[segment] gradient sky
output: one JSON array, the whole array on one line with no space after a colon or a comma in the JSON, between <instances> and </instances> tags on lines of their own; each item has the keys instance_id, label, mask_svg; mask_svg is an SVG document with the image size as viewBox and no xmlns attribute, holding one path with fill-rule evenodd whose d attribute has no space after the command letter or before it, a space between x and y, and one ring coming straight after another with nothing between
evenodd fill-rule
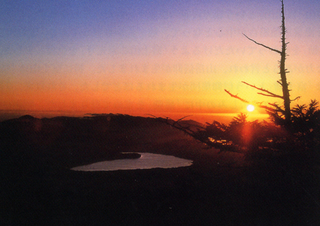
<instances>
[{"instance_id":1,"label":"gradient sky","mask_svg":"<svg viewBox=\"0 0 320 226\"><path fill-rule=\"evenodd\" d=\"M178 113L238 113L244 111L245 104L229 96L224 89L251 101L274 102L278 100L257 95L255 90L241 83L245 81L281 94L281 87L275 82L279 79L278 54L256 45L245 38L242 33L258 41L275 48L280 49L281 4L279 0L211 0L195 1L143 0L137 1L127 0L89 1L83 0L1 0L0 8L0 110L61 111L75 111L93 113L155 114L167 112ZM318 0L286 0L285 7L288 48L287 66L292 98L302 96L298 104L308 103L310 99L319 99L320 76L320 4Z\"/></svg>"}]
</instances>

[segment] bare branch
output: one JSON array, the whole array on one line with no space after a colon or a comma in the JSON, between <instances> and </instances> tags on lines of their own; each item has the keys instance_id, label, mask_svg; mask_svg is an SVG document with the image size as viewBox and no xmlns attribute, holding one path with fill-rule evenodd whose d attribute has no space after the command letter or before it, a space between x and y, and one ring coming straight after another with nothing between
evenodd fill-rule
<instances>
[{"instance_id":1,"label":"bare branch","mask_svg":"<svg viewBox=\"0 0 320 226\"><path fill-rule=\"evenodd\" d=\"M188 117L192 116L193 115L189 115L185 116L175 121L178 123L178 122L183 120Z\"/></svg>"},{"instance_id":2,"label":"bare branch","mask_svg":"<svg viewBox=\"0 0 320 226\"><path fill-rule=\"evenodd\" d=\"M243 102L248 103L250 102L239 97L237 96L239 95L234 95L230 93L230 92L225 89L225 93L226 92L232 97L238 99Z\"/></svg>"},{"instance_id":3,"label":"bare branch","mask_svg":"<svg viewBox=\"0 0 320 226\"><path fill-rule=\"evenodd\" d=\"M259 43L252 39L247 36L243 33L244 36L248 39L256 44L266 48L272 51L277 52L277 53L282 54L282 52L276 49L274 49L265 45L261 43Z\"/></svg>"},{"instance_id":4,"label":"bare branch","mask_svg":"<svg viewBox=\"0 0 320 226\"><path fill-rule=\"evenodd\" d=\"M294 99L290 101L295 101L300 99L302 97L300 96L299 96Z\"/></svg>"},{"instance_id":5,"label":"bare branch","mask_svg":"<svg viewBox=\"0 0 320 226\"><path fill-rule=\"evenodd\" d=\"M259 107L267 110L268 111L274 111L274 108L269 107L265 105L262 105L262 102L256 102L255 105L256 103L258 108ZM226 92L232 97L238 99L243 102L245 103L249 103L250 102L246 100L241 98L237 95L235 95L231 93L225 89L225 93ZM272 104L268 103L273 106L275 105L273 104Z\"/></svg>"},{"instance_id":6,"label":"bare branch","mask_svg":"<svg viewBox=\"0 0 320 226\"><path fill-rule=\"evenodd\" d=\"M279 95L273 93L265 89L257 87L254 85L252 85L246 82L243 81L241 82L249 86L259 90L268 94L260 93L257 94L261 95L270 97L279 98L283 99L283 97Z\"/></svg>"},{"instance_id":7,"label":"bare branch","mask_svg":"<svg viewBox=\"0 0 320 226\"><path fill-rule=\"evenodd\" d=\"M185 119L186 118L193 116L191 115L187 115L183 117L177 120L177 121L181 121Z\"/></svg>"},{"instance_id":8,"label":"bare branch","mask_svg":"<svg viewBox=\"0 0 320 226\"><path fill-rule=\"evenodd\" d=\"M257 93L257 94L268 97L280 98L283 99L283 97L279 96L271 95L271 94Z\"/></svg>"}]
</instances>

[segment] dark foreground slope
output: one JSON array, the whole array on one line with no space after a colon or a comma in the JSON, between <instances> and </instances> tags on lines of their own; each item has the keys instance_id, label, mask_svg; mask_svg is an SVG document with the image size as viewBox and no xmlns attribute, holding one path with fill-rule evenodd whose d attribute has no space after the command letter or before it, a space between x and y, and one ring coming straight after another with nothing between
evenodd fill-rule
<instances>
[{"instance_id":1,"label":"dark foreground slope","mask_svg":"<svg viewBox=\"0 0 320 226\"><path fill-rule=\"evenodd\" d=\"M0 126L1 162L0 225L315 225L319 224L318 168L307 164L309 160L283 157L264 159L246 159L243 154L231 153L221 153L217 150L208 149L181 132L152 118L135 117L120 115L99 115L88 118L79 118L61 117L49 119L38 119L28 116L13 120L2 122ZM103 172L77 172L68 170L72 167L103 160L121 158L121 151L162 153L193 159L195 165L185 168Z\"/></svg>"}]
</instances>

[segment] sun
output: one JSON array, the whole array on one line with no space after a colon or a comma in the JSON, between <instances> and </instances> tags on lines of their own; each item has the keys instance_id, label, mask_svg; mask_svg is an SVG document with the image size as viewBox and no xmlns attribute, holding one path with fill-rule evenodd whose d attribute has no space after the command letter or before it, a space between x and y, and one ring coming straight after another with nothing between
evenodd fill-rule
<instances>
[{"instance_id":1,"label":"sun","mask_svg":"<svg viewBox=\"0 0 320 226\"><path fill-rule=\"evenodd\" d=\"M250 112L254 111L255 107L253 105L249 104L247 107L247 110Z\"/></svg>"}]
</instances>

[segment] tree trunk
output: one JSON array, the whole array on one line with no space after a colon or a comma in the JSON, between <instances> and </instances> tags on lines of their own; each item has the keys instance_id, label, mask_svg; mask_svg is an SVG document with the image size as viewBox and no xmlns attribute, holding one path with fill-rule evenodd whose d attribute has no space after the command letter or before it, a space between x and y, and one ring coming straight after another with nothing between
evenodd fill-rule
<instances>
[{"instance_id":1,"label":"tree trunk","mask_svg":"<svg viewBox=\"0 0 320 226\"><path fill-rule=\"evenodd\" d=\"M290 106L290 97L288 85L286 75L287 72L285 67L286 53L286 47L287 45L285 37L286 32L285 25L284 6L283 1L281 1L282 5L282 47L280 64L280 68L281 82L283 94L284 103L285 115L285 120L287 126L288 124L289 126L291 117Z\"/></svg>"}]
</instances>

